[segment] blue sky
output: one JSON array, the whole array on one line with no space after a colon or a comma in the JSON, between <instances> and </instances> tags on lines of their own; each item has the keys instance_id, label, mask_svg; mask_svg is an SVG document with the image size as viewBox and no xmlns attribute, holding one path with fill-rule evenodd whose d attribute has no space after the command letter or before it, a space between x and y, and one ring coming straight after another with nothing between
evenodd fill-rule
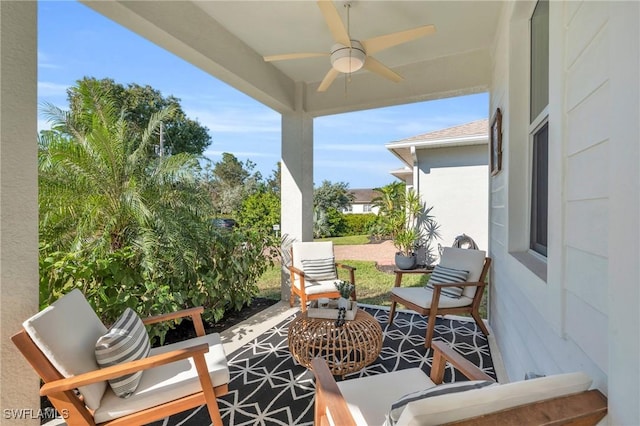
<instances>
[{"instance_id":1,"label":"blue sky","mask_svg":"<svg viewBox=\"0 0 640 426\"><path fill-rule=\"evenodd\" d=\"M51 103L67 109L66 89L84 76L113 79L120 84L134 83L151 86L161 91L164 96L172 95L178 97L186 114L208 127L213 141L204 155L218 162L222 152L230 152L243 161L250 159L265 177L270 175L280 158L280 115L276 112L157 46L75 1L39 1L38 7L38 101ZM363 188L381 186L396 180L388 171L401 167L400 162L383 146L389 142L487 117L488 111L488 93L317 118L314 122L314 181L317 186L324 180L348 183L350 188ZM39 128L48 128L46 121L40 118Z\"/></svg>"}]
</instances>

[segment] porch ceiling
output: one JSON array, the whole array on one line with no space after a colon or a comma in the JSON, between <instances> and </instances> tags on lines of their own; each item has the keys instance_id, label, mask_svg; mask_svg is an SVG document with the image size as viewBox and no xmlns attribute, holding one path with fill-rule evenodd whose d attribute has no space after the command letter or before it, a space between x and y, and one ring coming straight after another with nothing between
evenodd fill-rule
<instances>
[{"instance_id":1,"label":"porch ceiling","mask_svg":"<svg viewBox=\"0 0 640 426\"><path fill-rule=\"evenodd\" d=\"M315 91L330 66L328 57L313 58L266 63L261 56L283 53L310 52L327 52L333 43L331 34L315 1L83 1L86 5L188 61L257 100L283 113L301 108L313 116L317 116L486 91L490 81L490 49L502 5L501 1L351 1L350 28L352 38L365 39L428 24L436 25L437 33L376 53L374 57L405 77L401 83L394 83L366 71L354 72L345 92L345 78L341 75L325 93ZM344 1L336 1L336 7L346 22Z\"/></svg>"}]
</instances>

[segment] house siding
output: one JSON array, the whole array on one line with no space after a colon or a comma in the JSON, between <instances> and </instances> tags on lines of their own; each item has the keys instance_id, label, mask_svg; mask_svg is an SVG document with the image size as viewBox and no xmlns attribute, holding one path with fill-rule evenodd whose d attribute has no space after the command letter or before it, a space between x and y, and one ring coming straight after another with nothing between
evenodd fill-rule
<instances>
[{"instance_id":1,"label":"house siding","mask_svg":"<svg viewBox=\"0 0 640 426\"><path fill-rule=\"evenodd\" d=\"M488 250L488 164L487 144L478 145L442 148L417 149L419 176L419 192L427 207L433 207L431 213L440 227L441 239L436 242L444 246L451 246L456 237L464 233L474 239L480 249Z\"/></svg>"},{"instance_id":2,"label":"house siding","mask_svg":"<svg viewBox=\"0 0 640 426\"><path fill-rule=\"evenodd\" d=\"M494 259L491 281L489 317L510 380L521 380L527 372L549 374L582 370L594 378L594 386L609 395L609 423L614 424L640 424L638 372L638 274L638 167L638 117L638 24L640 20L639 6L629 2L550 2L549 189L549 252L546 264L546 277L535 273L516 253L527 251L530 159L528 137L528 21L535 3L515 2L504 8L493 49L493 74L491 92L491 112L500 107L503 112L503 171L489 180L490 208L490 254ZM622 196L620 173L629 173L631 191ZM624 268L630 283L619 283L620 268ZM621 150L627 150L635 162L625 160ZM629 292L629 299L620 296L620 290ZM636 330L632 335L622 335L623 330ZM624 235L623 223L633 235ZM619 113L625 114L626 120L616 119ZM627 323L621 311L629 314ZM624 372L631 375L625 383ZM617 48L623 42L627 50Z\"/></svg>"}]
</instances>

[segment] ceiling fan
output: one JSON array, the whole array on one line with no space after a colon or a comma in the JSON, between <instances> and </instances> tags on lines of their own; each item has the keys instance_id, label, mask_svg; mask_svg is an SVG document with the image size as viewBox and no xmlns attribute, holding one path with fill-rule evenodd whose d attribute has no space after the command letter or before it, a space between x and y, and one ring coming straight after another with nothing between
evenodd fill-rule
<instances>
[{"instance_id":1,"label":"ceiling fan","mask_svg":"<svg viewBox=\"0 0 640 426\"><path fill-rule=\"evenodd\" d=\"M404 78L374 58L370 55L391 47L434 33L436 30L434 25L427 25L403 31L388 34L364 40L357 40L351 39L348 29L343 23L337 10L332 0L318 0L317 3L331 32L335 42L328 53L298 53L274 55L263 57L267 62L325 56L329 56L332 67L327 73L318 88L318 92L325 92L340 73L350 74L363 68L395 82L400 82ZM347 10L347 23L348 21L350 3L344 3Z\"/></svg>"}]
</instances>

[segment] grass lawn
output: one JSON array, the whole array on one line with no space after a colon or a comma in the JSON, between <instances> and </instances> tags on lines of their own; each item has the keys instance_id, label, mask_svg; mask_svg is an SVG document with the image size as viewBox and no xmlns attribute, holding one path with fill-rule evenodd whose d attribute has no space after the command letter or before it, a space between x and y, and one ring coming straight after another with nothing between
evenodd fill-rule
<instances>
[{"instance_id":1,"label":"grass lawn","mask_svg":"<svg viewBox=\"0 0 640 426\"><path fill-rule=\"evenodd\" d=\"M360 245L369 243L369 237L366 235L354 235L356 236L335 237L318 239L314 239L314 241L333 241L334 245Z\"/></svg>"},{"instance_id":2,"label":"grass lawn","mask_svg":"<svg viewBox=\"0 0 640 426\"><path fill-rule=\"evenodd\" d=\"M362 303L375 305L390 306L389 293L394 284L395 278L394 274L380 271L375 267L375 262L371 261L359 261L352 260L343 262L356 268L355 274L357 289L357 300ZM259 296L263 297L279 299L281 294L280 285L280 265L276 265L268 270L261 278L258 283L260 290ZM428 275L410 275L406 274L403 279L403 286L424 286L428 280ZM338 267L339 278L347 280L348 276L347 271Z\"/></svg>"},{"instance_id":3,"label":"grass lawn","mask_svg":"<svg viewBox=\"0 0 640 426\"><path fill-rule=\"evenodd\" d=\"M357 289L357 299L359 303L383 306L390 306L390 300L389 293L394 284L395 278L394 274L380 271L375 267L375 262L371 261L355 261L352 260L343 262L356 268L355 274ZM281 284L280 265L279 264L268 269L258 281L258 286L260 290L258 296L279 300L281 296ZM427 283L429 275L417 274L405 274L402 283L403 287L423 286ZM480 308L480 314L486 319L486 293ZM340 279L347 279L346 270L338 269Z\"/></svg>"}]
</instances>

